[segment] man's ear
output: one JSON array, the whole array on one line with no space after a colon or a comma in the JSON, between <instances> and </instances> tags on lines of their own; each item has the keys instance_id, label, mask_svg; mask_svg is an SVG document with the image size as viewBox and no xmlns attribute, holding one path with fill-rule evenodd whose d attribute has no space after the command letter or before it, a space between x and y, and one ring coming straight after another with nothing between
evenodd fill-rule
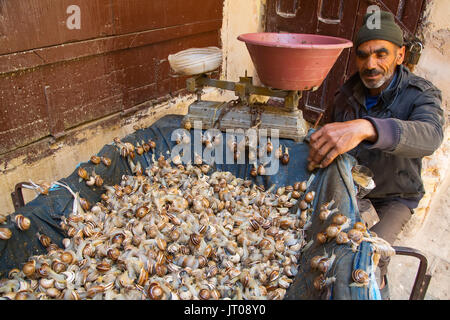
<instances>
[{"instance_id":1,"label":"man's ear","mask_svg":"<svg viewBox=\"0 0 450 320\"><path fill-rule=\"evenodd\" d=\"M405 56L406 48L407 47L403 46L397 50L397 55L396 59L397 61L396 60L397 65L401 65L403 63Z\"/></svg>"}]
</instances>

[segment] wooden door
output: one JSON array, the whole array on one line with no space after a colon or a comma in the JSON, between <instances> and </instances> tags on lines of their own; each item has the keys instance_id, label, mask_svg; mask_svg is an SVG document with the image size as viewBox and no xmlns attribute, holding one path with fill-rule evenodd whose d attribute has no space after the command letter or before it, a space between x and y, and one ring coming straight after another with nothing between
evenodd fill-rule
<instances>
[{"instance_id":1,"label":"wooden door","mask_svg":"<svg viewBox=\"0 0 450 320\"><path fill-rule=\"evenodd\" d=\"M275 32L306 33L342 37L353 41L357 31L362 24L363 19L369 5L377 5L383 10L389 10L398 18L398 22L404 30L405 36L409 38L415 35L427 0L301 0L268 0L266 11L266 32ZM305 92L298 106L303 110L305 119L314 123L318 115L322 112L332 103L335 92L356 70L354 62L354 47L343 51L321 86L316 92Z\"/></svg>"}]
</instances>

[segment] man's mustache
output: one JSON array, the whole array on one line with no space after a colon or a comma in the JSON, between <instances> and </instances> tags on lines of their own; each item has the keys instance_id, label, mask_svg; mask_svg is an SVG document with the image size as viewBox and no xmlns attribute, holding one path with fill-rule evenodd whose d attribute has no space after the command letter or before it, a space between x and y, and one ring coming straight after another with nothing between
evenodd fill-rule
<instances>
[{"instance_id":1,"label":"man's mustache","mask_svg":"<svg viewBox=\"0 0 450 320\"><path fill-rule=\"evenodd\" d=\"M376 69L367 69L362 72L363 77L364 76L375 76L380 74L384 74L382 72Z\"/></svg>"}]
</instances>

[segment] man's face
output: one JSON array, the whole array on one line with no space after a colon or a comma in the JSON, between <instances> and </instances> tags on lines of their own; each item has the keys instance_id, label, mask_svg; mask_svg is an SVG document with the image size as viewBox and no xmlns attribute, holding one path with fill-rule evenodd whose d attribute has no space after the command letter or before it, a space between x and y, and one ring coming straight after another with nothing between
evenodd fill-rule
<instances>
[{"instance_id":1,"label":"man's face","mask_svg":"<svg viewBox=\"0 0 450 320\"><path fill-rule=\"evenodd\" d=\"M387 80L391 78L397 65L399 65L403 62L405 51L405 47L401 48L391 42L384 40L371 40L361 44L356 51L356 63L360 77L366 87L370 89L375 89L382 88L383 85L388 86Z\"/></svg>"}]
</instances>

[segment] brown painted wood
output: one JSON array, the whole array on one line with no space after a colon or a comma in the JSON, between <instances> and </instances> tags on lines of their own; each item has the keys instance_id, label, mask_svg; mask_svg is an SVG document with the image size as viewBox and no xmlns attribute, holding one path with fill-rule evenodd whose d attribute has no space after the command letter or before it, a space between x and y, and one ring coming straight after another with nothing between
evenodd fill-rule
<instances>
[{"instance_id":1,"label":"brown painted wood","mask_svg":"<svg viewBox=\"0 0 450 320\"><path fill-rule=\"evenodd\" d=\"M223 0L210 0L202 2L202 7L194 0L149 1L137 0L129 1L121 0L63 1L52 7L49 0L11 1L0 1L0 42L0 78L0 155L49 136L60 137L67 130L88 122L116 114L125 114L136 111L138 105L151 105L150 101L163 101L184 91L186 77L172 77L167 58L169 54L193 47L220 46L220 34ZM68 2L82 6L82 28L78 36L68 33L65 26L55 26L46 19L53 21L64 12ZM29 19L22 15L31 8L33 14ZM32 31L39 24L41 29ZM84 10L91 13L83 15ZM8 33L7 37L1 36Z\"/></svg>"}]
</instances>

